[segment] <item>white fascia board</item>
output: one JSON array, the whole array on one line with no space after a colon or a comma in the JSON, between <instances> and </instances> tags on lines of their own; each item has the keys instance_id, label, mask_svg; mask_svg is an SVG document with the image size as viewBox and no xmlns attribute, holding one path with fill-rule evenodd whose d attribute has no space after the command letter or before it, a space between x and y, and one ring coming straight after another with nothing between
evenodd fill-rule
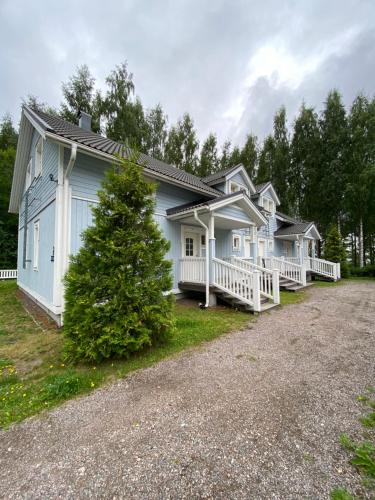
<instances>
[{"instance_id":1,"label":"white fascia board","mask_svg":"<svg viewBox=\"0 0 375 500\"><path fill-rule=\"evenodd\" d=\"M271 182L269 185L264 186L264 188L257 194L261 195L268 190L270 190L273 198L277 205L280 205L280 199L279 199L273 186Z\"/></svg>"},{"instance_id":2,"label":"white fascia board","mask_svg":"<svg viewBox=\"0 0 375 500\"><path fill-rule=\"evenodd\" d=\"M45 124L45 128L41 127L40 125L35 119L32 114L32 110L29 109L31 108L25 107L23 109L23 113L31 123L33 126L42 137L44 139L45 139L46 133L46 128L48 128L48 124Z\"/></svg>"},{"instance_id":3,"label":"white fascia board","mask_svg":"<svg viewBox=\"0 0 375 500\"><path fill-rule=\"evenodd\" d=\"M306 238L310 237L313 239L317 239L321 240L321 236L315 224L313 222L311 226L306 232L305 235ZM316 235L312 235L314 232L315 234ZM310 233L311 233L312 233L311 236Z\"/></svg>"}]
</instances>

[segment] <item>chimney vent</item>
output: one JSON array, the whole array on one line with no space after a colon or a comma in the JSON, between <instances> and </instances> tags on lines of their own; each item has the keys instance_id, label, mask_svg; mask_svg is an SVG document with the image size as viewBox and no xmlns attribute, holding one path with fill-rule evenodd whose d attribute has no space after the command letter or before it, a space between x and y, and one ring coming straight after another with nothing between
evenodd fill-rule
<instances>
[{"instance_id":1,"label":"chimney vent","mask_svg":"<svg viewBox=\"0 0 375 500\"><path fill-rule=\"evenodd\" d=\"M79 111L78 115L79 121L79 127L80 127L85 130L90 131L91 131L91 126L92 116L87 113L83 112L84 111Z\"/></svg>"}]
</instances>

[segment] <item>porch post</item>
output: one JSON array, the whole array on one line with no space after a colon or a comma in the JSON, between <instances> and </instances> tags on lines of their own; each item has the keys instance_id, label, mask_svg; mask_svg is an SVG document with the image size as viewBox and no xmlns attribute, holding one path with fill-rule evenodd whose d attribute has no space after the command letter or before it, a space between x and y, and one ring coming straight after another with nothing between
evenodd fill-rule
<instances>
[{"instance_id":1,"label":"porch post","mask_svg":"<svg viewBox=\"0 0 375 500\"><path fill-rule=\"evenodd\" d=\"M208 234L209 238L208 245L209 253L208 251L209 259L209 280L210 284L212 283L214 278L213 273L213 258L215 258L215 246L216 242L214 234L214 228L215 224L212 212L209 219L208 228L209 229ZM210 292L209 299L209 305L216 305L216 295Z\"/></svg>"},{"instance_id":2,"label":"porch post","mask_svg":"<svg viewBox=\"0 0 375 500\"><path fill-rule=\"evenodd\" d=\"M315 258L316 256L316 242L314 238L312 241L312 257Z\"/></svg>"}]
</instances>

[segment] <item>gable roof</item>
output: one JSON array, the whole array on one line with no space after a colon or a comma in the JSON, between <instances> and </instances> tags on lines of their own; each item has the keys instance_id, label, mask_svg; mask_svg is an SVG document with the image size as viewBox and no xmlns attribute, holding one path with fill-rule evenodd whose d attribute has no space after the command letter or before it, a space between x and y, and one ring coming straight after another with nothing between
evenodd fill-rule
<instances>
[{"instance_id":1,"label":"gable roof","mask_svg":"<svg viewBox=\"0 0 375 500\"><path fill-rule=\"evenodd\" d=\"M284 226L278 229L274 234L274 236L285 236L290 235L305 234L311 227L314 223L312 222L298 222L300 223L295 223L290 225Z\"/></svg>"},{"instance_id":2,"label":"gable roof","mask_svg":"<svg viewBox=\"0 0 375 500\"><path fill-rule=\"evenodd\" d=\"M116 154L120 154L125 158L131 158L132 151L121 144L112 140L68 122L59 117L53 116L40 111L34 110L24 105L21 120L20 135L30 135L33 131L30 122L43 137L49 136L56 139L60 139L65 142L78 144L78 151L89 152L100 155L106 156L108 160L114 159ZM151 176L180 184L187 188L200 192L210 197L219 197L222 192L204 183L201 178L164 162L153 158L145 154L139 153L138 163L144 167L145 173ZM16 212L23 187L24 176L22 172L25 167L25 151L17 153L9 210ZM31 138L25 138L19 143L30 144Z\"/></svg>"},{"instance_id":3,"label":"gable roof","mask_svg":"<svg viewBox=\"0 0 375 500\"><path fill-rule=\"evenodd\" d=\"M232 166L228 168L221 170L203 178L201 179L206 183L214 183L215 181L219 181L224 178L242 164L237 164L239 165Z\"/></svg>"},{"instance_id":4,"label":"gable roof","mask_svg":"<svg viewBox=\"0 0 375 500\"><path fill-rule=\"evenodd\" d=\"M255 185L256 193L258 196L265 191L269 189L271 190L271 193L277 205L280 205L280 200L273 186L271 181L269 181L262 183Z\"/></svg>"},{"instance_id":5,"label":"gable roof","mask_svg":"<svg viewBox=\"0 0 375 500\"><path fill-rule=\"evenodd\" d=\"M255 186L256 193L258 193L262 192L265 187L271 184L271 183L272 182L268 181L263 183L257 184Z\"/></svg>"},{"instance_id":6,"label":"gable roof","mask_svg":"<svg viewBox=\"0 0 375 500\"><path fill-rule=\"evenodd\" d=\"M234 193L224 195L215 199L207 200L200 200L171 208L166 210L167 216L171 217L174 216L187 214L196 210L206 209L211 211L233 203L243 203L246 208L250 210L257 220L257 225L265 224L267 220L256 205L252 202L250 198L244 190L241 190Z\"/></svg>"}]
</instances>

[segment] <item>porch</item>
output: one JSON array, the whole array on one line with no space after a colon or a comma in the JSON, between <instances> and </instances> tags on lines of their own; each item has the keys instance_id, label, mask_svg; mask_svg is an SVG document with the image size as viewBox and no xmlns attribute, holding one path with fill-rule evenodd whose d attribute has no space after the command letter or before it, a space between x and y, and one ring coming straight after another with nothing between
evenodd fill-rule
<instances>
[{"instance_id":1,"label":"porch","mask_svg":"<svg viewBox=\"0 0 375 500\"><path fill-rule=\"evenodd\" d=\"M205 306L215 305L217 296L232 304L250 311L259 312L280 302L279 294L278 271L271 271L260 266L245 257L243 249L250 254L252 245L256 246L255 229L266 222L263 216L244 192L237 192L215 200L189 206L177 207L167 215L170 220L179 221L181 226L181 254L178 267L178 288L184 290L205 290L206 298Z\"/></svg>"}]
</instances>

